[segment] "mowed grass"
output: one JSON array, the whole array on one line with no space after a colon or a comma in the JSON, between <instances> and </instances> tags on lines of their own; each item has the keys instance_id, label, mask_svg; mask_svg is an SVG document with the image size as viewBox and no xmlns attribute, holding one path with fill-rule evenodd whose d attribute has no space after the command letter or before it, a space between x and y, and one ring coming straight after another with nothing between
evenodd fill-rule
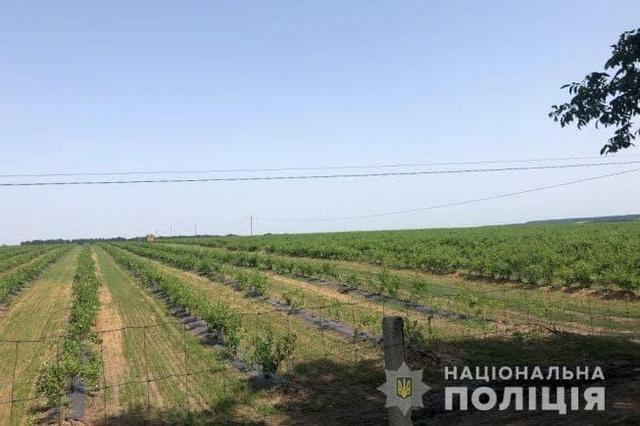
<instances>
[{"instance_id":1,"label":"mowed grass","mask_svg":"<svg viewBox=\"0 0 640 426\"><path fill-rule=\"evenodd\" d=\"M80 248L70 251L44 273L42 277L29 285L10 305L8 310L0 316L0 338L4 340L38 340L43 336L60 334L66 330L67 321L72 294L71 287ZM11 400L12 382L15 368L15 388L13 389L14 399L27 399L35 397L35 380L39 370L44 362L54 362L56 355L56 340L48 340L40 342L13 344L15 343L0 343L0 399L4 401ZM0 416L4 424L12 425L25 424L33 417L38 417L37 413L38 401L16 402L11 411L11 404L0 404Z\"/></svg>"},{"instance_id":2,"label":"mowed grass","mask_svg":"<svg viewBox=\"0 0 640 426\"><path fill-rule=\"evenodd\" d=\"M188 421L234 422L239 418L249 423L260 420L260 404L241 376L229 369L218 350L203 346L172 317L164 304L151 296L135 282L131 276L117 265L111 256L99 247L94 247L101 278L109 299L110 316L117 315L120 325L126 327L157 326L146 328L133 328L104 334L102 353L105 357L105 379L109 392L98 395L92 405L92 417L99 419L107 412L107 422L122 422L126 424L136 424L146 421L159 422L172 421L181 424ZM135 383L113 387L121 383L135 381L145 381L148 377L152 383ZM97 323L97 329L107 329L115 323ZM187 371L191 374L186 379L183 374Z\"/></svg>"}]
</instances>

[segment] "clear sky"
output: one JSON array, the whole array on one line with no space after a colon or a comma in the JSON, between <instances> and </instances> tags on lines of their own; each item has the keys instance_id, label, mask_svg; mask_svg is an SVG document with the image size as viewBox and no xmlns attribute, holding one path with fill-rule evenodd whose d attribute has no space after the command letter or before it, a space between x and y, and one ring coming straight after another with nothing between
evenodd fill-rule
<instances>
[{"instance_id":1,"label":"clear sky","mask_svg":"<svg viewBox=\"0 0 640 426\"><path fill-rule=\"evenodd\" d=\"M0 7L0 174L21 173L309 166L534 158L596 155L610 132L559 127L547 117L550 105L567 99L560 86L601 68L620 32L639 27L640 4L637 0L593 1L197 1L116 1L94 2L61 0L46 2L3 1ZM381 218L324 222L267 220L277 218L300 219L364 214L447 203L623 170L622 166L594 169L321 181L171 184L101 187L0 188L0 243L15 243L25 239L130 236L154 232L193 233L194 223L202 233L248 233L248 215L255 214L257 232L276 232L454 226L505 223L553 217L640 213L638 175L629 175L536 194L468 206ZM624 155L640 155L634 148Z\"/></svg>"}]
</instances>

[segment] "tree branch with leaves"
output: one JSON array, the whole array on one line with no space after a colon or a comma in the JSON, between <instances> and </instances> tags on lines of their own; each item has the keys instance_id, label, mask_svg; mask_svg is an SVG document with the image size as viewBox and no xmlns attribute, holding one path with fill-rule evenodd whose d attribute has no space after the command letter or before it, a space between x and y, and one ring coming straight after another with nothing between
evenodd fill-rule
<instances>
[{"instance_id":1,"label":"tree branch with leaves","mask_svg":"<svg viewBox=\"0 0 640 426\"><path fill-rule=\"evenodd\" d=\"M604 65L605 72L594 72L589 74L580 82L574 82L561 87L568 90L569 94L573 96L569 102L559 105L553 105L549 116L564 127L575 122L580 130L594 120L596 127L615 127L614 134L601 149L600 154L613 153L634 146L633 142L636 137L640 137L640 129L634 128L632 120L635 116L640 115L640 28L623 33L616 44L611 46L613 50L611 58Z\"/></svg>"}]
</instances>

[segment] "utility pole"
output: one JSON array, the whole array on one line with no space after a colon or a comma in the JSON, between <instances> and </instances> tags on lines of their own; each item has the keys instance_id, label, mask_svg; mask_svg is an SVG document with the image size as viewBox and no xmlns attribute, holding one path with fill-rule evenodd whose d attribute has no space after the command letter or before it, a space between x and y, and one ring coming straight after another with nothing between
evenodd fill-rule
<instances>
[{"instance_id":1,"label":"utility pole","mask_svg":"<svg viewBox=\"0 0 640 426\"><path fill-rule=\"evenodd\" d=\"M194 224L194 236L197 236L197 224Z\"/></svg>"},{"instance_id":2,"label":"utility pole","mask_svg":"<svg viewBox=\"0 0 640 426\"><path fill-rule=\"evenodd\" d=\"M173 234L172 229L172 225L169 226L169 230L170 238Z\"/></svg>"},{"instance_id":3,"label":"utility pole","mask_svg":"<svg viewBox=\"0 0 640 426\"><path fill-rule=\"evenodd\" d=\"M253 236L253 215L250 215L250 236Z\"/></svg>"}]
</instances>

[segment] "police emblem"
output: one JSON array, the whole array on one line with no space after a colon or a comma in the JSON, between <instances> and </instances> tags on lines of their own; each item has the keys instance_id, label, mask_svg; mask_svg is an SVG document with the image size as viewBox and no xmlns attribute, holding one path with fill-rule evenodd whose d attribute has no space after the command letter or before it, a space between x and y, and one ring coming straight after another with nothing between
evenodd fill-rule
<instances>
[{"instance_id":1,"label":"police emblem","mask_svg":"<svg viewBox=\"0 0 640 426\"><path fill-rule=\"evenodd\" d=\"M401 398L405 399L411 397L412 393L412 377L398 377L396 380L396 394Z\"/></svg>"},{"instance_id":2,"label":"police emblem","mask_svg":"<svg viewBox=\"0 0 640 426\"><path fill-rule=\"evenodd\" d=\"M422 382L423 370L411 371L404 361L398 370L385 370L386 378L386 382L377 389L386 394L387 398L385 407L398 407L405 417L409 413L412 407L423 407L422 397L424 393L432 389Z\"/></svg>"}]
</instances>

